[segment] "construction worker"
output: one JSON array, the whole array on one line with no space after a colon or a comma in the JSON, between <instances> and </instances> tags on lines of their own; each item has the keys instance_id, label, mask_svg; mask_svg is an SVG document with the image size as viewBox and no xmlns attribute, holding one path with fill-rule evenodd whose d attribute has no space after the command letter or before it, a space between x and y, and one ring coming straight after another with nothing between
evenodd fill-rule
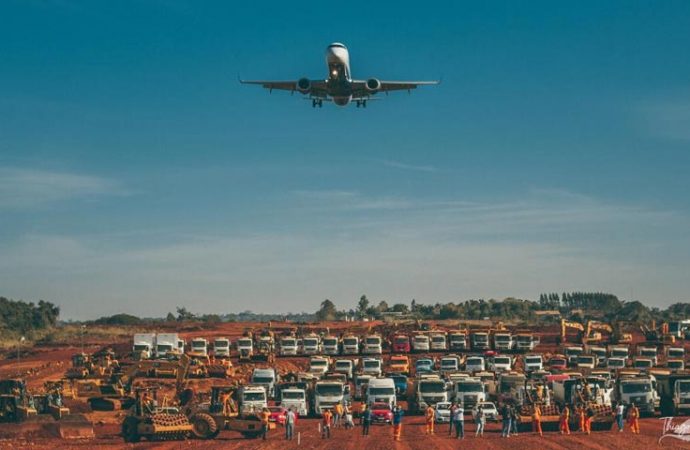
<instances>
[{"instance_id":1,"label":"construction worker","mask_svg":"<svg viewBox=\"0 0 690 450\"><path fill-rule=\"evenodd\" d=\"M401 407L398 404L393 411L393 441L400 441L401 432L402 428L402 418L404 413Z\"/></svg>"},{"instance_id":2,"label":"construction worker","mask_svg":"<svg viewBox=\"0 0 690 450\"><path fill-rule=\"evenodd\" d=\"M285 424L286 440L292 440L294 434L295 414L291 406L286 413Z\"/></svg>"},{"instance_id":3,"label":"construction worker","mask_svg":"<svg viewBox=\"0 0 690 450\"><path fill-rule=\"evenodd\" d=\"M569 406L565 405L560 417L559 429L561 434L565 434L570 435L569 421L570 417L570 411Z\"/></svg>"},{"instance_id":4,"label":"construction worker","mask_svg":"<svg viewBox=\"0 0 690 450\"><path fill-rule=\"evenodd\" d=\"M341 403L337 403L334 408L333 421L333 427L335 428L339 426L340 420L343 414L343 407Z\"/></svg>"},{"instance_id":5,"label":"construction worker","mask_svg":"<svg viewBox=\"0 0 690 450\"><path fill-rule=\"evenodd\" d=\"M364 410L361 414L360 419L362 427L362 435L368 436L372 417L372 413L368 406L369 405L364 404Z\"/></svg>"},{"instance_id":6,"label":"construction worker","mask_svg":"<svg viewBox=\"0 0 690 450\"><path fill-rule=\"evenodd\" d=\"M542 414L540 406L536 403L534 406L534 411L532 416L532 420L533 432L537 433L541 436L543 436L543 434L541 424L541 418Z\"/></svg>"},{"instance_id":7,"label":"construction worker","mask_svg":"<svg viewBox=\"0 0 690 450\"><path fill-rule=\"evenodd\" d=\"M624 424L625 406L621 403L620 402L616 405L615 412L615 416L618 429L619 432L623 432Z\"/></svg>"},{"instance_id":8,"label":"construction worker","mask_svg":"<svg viewBox=\"0 0 690 450\"><path fill-rule=\"evenodd\" d=\"M332 422L332 419L333 415L329 408L323 412L322 421L322 439L328 437L326 438L330 438L330 434Z\"/></svg>"},{"instance_id":9,"label":"construction worker","mask_svg":"<svg viewBox=\"0 0 690 450\"><path fill-rule=\"evenodd\" d=\"M502 422L502 430L501 437L510 437L511 425L511 416L510 409L508 404L504 404L501 410Z\"/></svg>"},{"instance_id":10,"label":"construction worker","mask_svg":"<svg viewBox=\"0 0 690 450\"><path fill-rule=\"evenodd\" d=\"M464 408L461 402L456 407L451 418L452 422L453 421L456 432L456 438L459 439L461 438L464 439Z\"/></svg>"},{"instance_id":11,"label":"construction worker","mask_svg":"<svg viewBox=\"0 0 690 450\"><path fill-rule=\"evenodd\" d=\"M632 434L640 434L639 424L639 420L640 414L638 407L633 402L629 408L628 415L628 422L630 426Z\"/></svg>"},{"instance_id":12,"label":"construction worker","mask_svg":"<svg viewBox=\"0 0 690 450\"><path fill-rule=\"evenodd\" d=\"M543 401L543 385L539 384L536 388L536 393L537 399L539 402Z\"/></svg>"},{"instance_id":13,"label":"construction worker","mask_svg":"<svg viewBox=\"0 0 690 450\"><path fill-rule=\"evenodd\" d=\"M263 408L261 413L260 416L262 429L262 439L266 441L268 435L270 418L270 412L267 408Z\"/></svg>"},{"instance_id":14,"label":"construction worker","mask_svg":"<svg viewBox=\"0 0 690 450\"><path fill-rule=\"evenodd\" d=\"M364 402L363 401L360 405L360 415L359 419L360 421L360 425L363 425L363 419L364 413L368 408L367 404Z\"/></svg>"},{"instance_id":15,"label":"construction worker","mask_svg":"<svg viewBox=\"0 0 690 450\"><path fill-rule=\"evenodd\" d=\"M518 428L519 414L518 409L514 406L516 405L511 405L510 407L511 423L511 433L513 433L516 437L518 434Z\"/></svg>"},{"instance_id":16,"label":"construction worker","mask_svg":"<svg viewBox=\"0 0 690 450\"><path fill-rule=\"evenodd\" d=\"M580 403L576 408L576 412L579 422L579 427L580 431L584 433L586 432L585 423L585 410L584 405Z\"/></svg>"},{"instance_id":17,"label":"construction worker","mask_svg":"<svg viewBox=\"0 0 690 450\"><path fill-rule=\"evenodd\" d=\"M483 408L480 404L476 411L475 420L477 427L476 431L475 436L483 436L484 429L486 421L486 418L484 414Z\"/></svg>"},{"instance_id":18,"label":"construction worker","mask_svg":"<svg viewBox=\"0 0 690 450\"><path fill-rule=\"evenodd\" d=\"M434 434L435 411L433 407L429 405L426 410L425 416L426 424L426 434Z\"/></svg>"},{"instance_id":19,"label":"construction worker","mask_svg":"<svg viewBox=\"0 0 690 450\"><path fill-rule=\"evenodd\" d=\"M449 425L449 436L451 435L453 430L454 424L453 418L456 407L456 403L453 401L451 404L449 412L449 418L450 416Z\"/></svg>"},{"instance_id":20,"label":"construction worker","mask_svg":"<svg viewBox=\"0 0 690 450\"><path fill-rule=\"evenodd\" d=\"M223 415L227 417L230 413L230 406L229 404L230 394L229 390L221 393L220 397L220 401L223 409Z\"/></svg>"},{"instance_id":21,"label":"construction worker","mask_svg":"<svg viewBox=\"0 0 690 450\"><path fill-rule=\"evenodd\" d=\"M585 428L585 432L589 435L591 434L591 427L592 419L595 413L591 405L586 408L585 413L585 420L584 424Z\"/></svg>"}]
</instances>

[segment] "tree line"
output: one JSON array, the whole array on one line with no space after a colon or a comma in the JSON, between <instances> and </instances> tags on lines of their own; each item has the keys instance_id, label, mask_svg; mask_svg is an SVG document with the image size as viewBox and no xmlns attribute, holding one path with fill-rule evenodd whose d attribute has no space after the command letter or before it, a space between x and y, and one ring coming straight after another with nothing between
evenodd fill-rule
<instances>
[{"instance_id":1,"label":"tree line","mask_svg":"<svg viewBox=\"0 0 690 450\"><path fill-rule=\"evenodd\" d=\"M36 304L32 302L17 301L0 296L0 335L15 334L15 333L28 334L36 330L43 330L51 327L55 325L59 316L60 308L52 303L41 300Z\"/></svg>"}]
</instances>

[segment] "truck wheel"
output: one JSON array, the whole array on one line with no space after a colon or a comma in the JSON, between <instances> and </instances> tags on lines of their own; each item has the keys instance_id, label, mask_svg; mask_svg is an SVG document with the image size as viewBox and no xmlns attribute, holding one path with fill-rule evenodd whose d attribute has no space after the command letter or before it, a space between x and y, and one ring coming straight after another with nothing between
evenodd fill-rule
<instances>
[{"instance_id":1,"label":"truck wheel","mask_svg":"<svg viewBox=\"0 0 690 450\"><path fill-rule=\"evenodd\" d=\"M194 436L200 439L210 439L217 435L218 431L218 426L216 422L212 416L208 414L204 413L196 413L191 420L193 431Z\"/></svg>"},{"instance_id":2,"label":"truck wheel","mask_svg":"<svg viewBox=\"0 0 690 450\"><path fill-rule=\"evenodd\" d=\"M121 433L126 443L136 443L140 441L141 437L138 432L139 421L136 417L128 416L123 422L122 427L122 431Z\"/></svg>"}]
</instances>

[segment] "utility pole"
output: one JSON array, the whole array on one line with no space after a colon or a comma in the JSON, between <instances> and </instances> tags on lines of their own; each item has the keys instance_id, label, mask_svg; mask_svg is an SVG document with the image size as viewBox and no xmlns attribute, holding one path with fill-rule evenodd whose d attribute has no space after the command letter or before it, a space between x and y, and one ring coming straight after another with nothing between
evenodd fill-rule
<instances>
[{"instance_id":1,"label":"utility pole","mask_svg":"<svg viewBox=\"0 0 690 450\"><path fill-rule=\"evenodd\" d=\"M80 330L81 342L81 353L84 354L84 337L86 330L86 325L82 325Z\"/></svg>"},{"instance_id":2,"label":"utility pole","mask_svg":"<svg viewBox=\"0 0 690 450\"><path fill-rule=\"evenodd\" d=\"M19 366L21 362L21 343L25 341L25 337L23 335L19 340L17 348L17 360Z\"/></svg>"}]
</instances>

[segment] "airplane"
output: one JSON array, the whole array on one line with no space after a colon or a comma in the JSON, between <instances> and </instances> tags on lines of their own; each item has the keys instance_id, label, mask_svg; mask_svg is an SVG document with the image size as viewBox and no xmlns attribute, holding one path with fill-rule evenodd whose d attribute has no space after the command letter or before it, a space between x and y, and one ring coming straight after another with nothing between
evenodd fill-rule
<instances>
[{"instance_id":1,"label":"airplane","mask_svg":"<svg viewBox=\"0 0 690 450\"><path fill-rule=\"evenodd\" d=\"M329 72L328 78L324 80L311 80L307 78L301 78L296 81L238 80L244 84L253 84L260 85L270 90L287 90L294 94L295 91L305 95L309 95L308 99L312 99L312 107L323 107L323 101L331 101L338 106L345 106L354 101L357 107L366 107L368 100L374 100L370 97L376 93L403 90L410 91L422 85L437 85L441 81L383 81L376 78L372 78L365 80L356 80L351 78L349 52L346 46L338 42L334 42L327 47L325 56Z\"/></svg>"}]
</instances>

